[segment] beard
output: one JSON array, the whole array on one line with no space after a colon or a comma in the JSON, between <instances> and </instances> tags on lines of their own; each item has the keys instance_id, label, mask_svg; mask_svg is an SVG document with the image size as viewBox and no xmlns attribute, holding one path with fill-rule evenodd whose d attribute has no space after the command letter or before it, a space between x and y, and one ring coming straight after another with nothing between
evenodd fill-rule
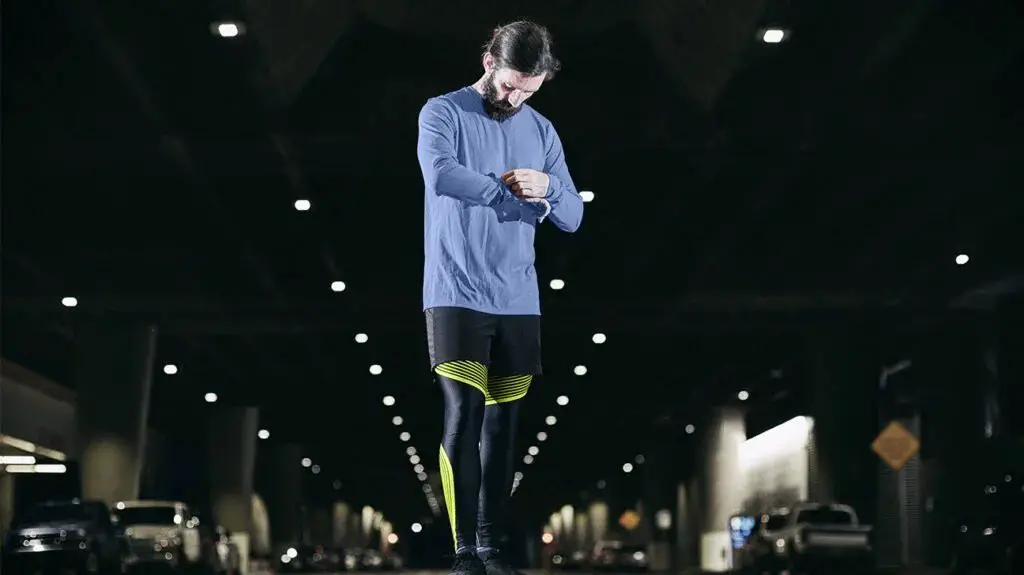
<instances>
[{"instance_id":1,"label":"beard","mask_svg":"<svg viewBox=\"0 0 1024 575\"><path fill-rule=\"evenodd\" d=\"M509 119L520 111L521 107L514 107L506 100L500 99L497 88L494 81L494 73L492 70L485 79L484 84L483 103L486 113L493 119L500 122Z\"/></svg>"}]
</instances>

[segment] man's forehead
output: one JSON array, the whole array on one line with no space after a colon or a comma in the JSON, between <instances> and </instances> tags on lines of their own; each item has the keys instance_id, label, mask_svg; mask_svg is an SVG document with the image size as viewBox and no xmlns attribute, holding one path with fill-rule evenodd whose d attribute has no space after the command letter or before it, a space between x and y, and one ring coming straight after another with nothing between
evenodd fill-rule
<instances>
[{"instance_id":1,"label":"man's forehead","mask_svg":"<svg viewBox=\"0 0 1024 575\"><path fill-rule=\"evenodd\" d=\"M530 92L538 90L544 82L545 75L536 76L532 76L507 68L500 71L498 75L501 81L506 83L517 89Z\"/></svg>"}]
</instances>

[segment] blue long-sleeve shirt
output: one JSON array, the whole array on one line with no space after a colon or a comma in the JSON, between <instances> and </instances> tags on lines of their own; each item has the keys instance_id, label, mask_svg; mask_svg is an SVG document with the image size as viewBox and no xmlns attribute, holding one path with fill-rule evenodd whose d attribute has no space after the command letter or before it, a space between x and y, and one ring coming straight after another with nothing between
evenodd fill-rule
<instances>
[{"instance_id":1,"label":"blue long-sleeve shirt","mask_svg":"<svg viewBox=\"0 0 1024 575\"><path fill-rule=\"evenodd\" d=\"M425 255L423 293L423 309L446 306L460 307L498 315L540 315L539 292L535 268L534 237L543 212L542 204L525 202L515 197L500 178L510 169L529 168L548 173L550 182L547 200L552 208L547 218L562 231L574 232L582 221L583 203L566 166L562 144L551 122L526 104L518 114L499 123L484 111L482 96L471 86L428 100L419 114L418 157L425 184Z\"/></svg>"}]
</instances>

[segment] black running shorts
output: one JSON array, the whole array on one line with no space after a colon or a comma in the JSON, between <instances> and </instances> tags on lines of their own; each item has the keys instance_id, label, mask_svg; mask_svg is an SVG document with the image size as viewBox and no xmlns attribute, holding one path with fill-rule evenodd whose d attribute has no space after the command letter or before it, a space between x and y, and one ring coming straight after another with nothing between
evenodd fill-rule
<instances>
[{"instance_id":1,"label":"black running shorts","mask_svg":"<svg viewBox=\"0 0 1024 575\"><path fill-rule=\"evenodd\" d=\"M442 363L460 360L478 362L488 366L490 375L538 375L542 373L541 354L540 315L495 315L457 307L437 307L425 310L428 347L432 370Z\"/></svg>"}]
</instances>

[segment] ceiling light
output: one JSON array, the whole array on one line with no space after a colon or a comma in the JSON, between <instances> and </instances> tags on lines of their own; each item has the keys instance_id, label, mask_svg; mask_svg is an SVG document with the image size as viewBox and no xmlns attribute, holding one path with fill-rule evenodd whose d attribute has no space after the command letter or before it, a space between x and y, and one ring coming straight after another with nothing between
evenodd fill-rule
<instances>
[{"instance_id":1,"label":"ceiling light","mask_svg":"<svg viewBox=\"0 0 1024 575\"><path fill-rule=\"evenodd\" d=\"M595 195L593 191L580 191L579 194L583 202L586 203L593 202Z\"/></svg>"},{"instance_id":2,"label":"ceiling light","mask_svg":"<svg viewBox=\"0 0 1024 575\"><path fill-rule=\"evenodd\" d=\"M560 290L564 288L565 284L564 280L558 279L554 279L550 281L549 285L552 290Z\"/></svg>"},{"instance_id":3,"label":"ceiling light","mask_svg":"<svg viewBox=\"0 0 1024 575\"><path fill-rule=\"evenodd\" d=\"M374 376L379 375L382 373L382 366L381 366L377 364L374 364L369 367L369 373Z\"/></svg>"},{"instance_id":4,"label":"ceiling light","mask_svg":"<svg viewBox=\"0 0 1024 575\"><path fill-rule=\"evenodd\" d=\"M404 431L399 434L399 437L400 441L404 442L408 442L411 438L411 434L408 432L404 432Z\"/></svg>"},{"instance_id":5,"label":"ceiling light","mask_svg":"<svg viewBox=\"0 0 1024 575\"><path fill-rule=\"evenodd\" d=\"M270 432L266 429L260 429L257 434L259 439L264 440L269 439L270 435Z\"/></svg>"},{"instance_id":6,"label":"ceiling light","mask_svg":"<svg viewBox=\"0 0 1024 575\"><path fill-rule=\"evenodd\" d=\"M535 456L539 454L539 448L536 446L530 446L528 449L528 453L531 455Z\"/></svg>"},{"instance_id":7,"label":"ceiling light","mask_svg":"<svg viewBox=\"0 0 1024 575\"><path fill-rule=\"evenodd\" d=\"M400 416L396 416L392 418L392 421L393 425L398 426L402 425L404 419Z\"/></svg>"},{"instance_id":8,"label":"ceiling light","mask_svg":"<svg viewBox=\"0 0 1024 575\"><path fill-rule=\"evenodd\" d=\"M336 479L333 483L333 488L336 490L340 490L342 486L342 482L341 481Z\"/></svg>"},{"instance_id":9,"label":"ceiling light","mask_svg":"<svg viewBox=\"0 0 1024 575\"><path fill-rule=\"evenodd\" d=\"M599 480L596 485L598 489L603 489L607 486L607 482L604 480Z\"/></svg>"},{"instance_id":10,"label":"ceiling light","mask_svg":"<svg viewBox=\"0 0 1024 575\"><path fill-rule=\"evenodd\" d=\"M411 531L414 533L419 533L421 532L423 528L421 524L417 522L411 525Z\"/></svg>"},{"instance_id":11,"label":"ceiling light","mask_svg":"<svg viewBox=\"0 0 1024 575\"><path fill-rule=\"evenodd\" d=\"M960 254L955 257L955 263L958 265L965 265L970 261L970 257L966 254Z\"/></svg>"},{"instance_id":12,"label":"ceiling light","mask_svg":"<svg viewBox=\"0 0 1024 575\"><path fill-rule=\"evenodd\" d=\"M314 474L319 474L321 470L320 466L318 465L313 465L311 468L311 472Z\"/></svg>"},{"instance_id":13,"label":"ceiling light","mask_svg":"<svg viewBox=\"0 0 1024 575\"><path fill-rule=\"evenodd\" d=\"M567 395L561 395L556 399L556 403L560 406L565 406L569 403L569 399Z\"/></svg>"},{"instance_id":14,"label":"ceiling light","mask_svg":"<svg viewBox=\"0 0 1024 575\"><path fill-rule=\"evenodd\" d=\"M387 395L382 398L382 402L384 406L390 407L395 405L396 401L395 397L394 397L390 395Z\"/></svg>"},{"instance_id":15,"label":"ceiling light","mask_svg":"<svg viewBox=\"0 0 1024 575\"><path fill-rule=\"evenodd\" d=\"M341 281L333 281L330 286L332 291L337 293L338 292L343 292L346 288L345 282Z\"/></svg>"},{"instance_id":16,"label":"ceiling light","mask_svg":"<svg viewBox=\"0 0 1024 575\"><path fill-rule=\"evenodd\" d=\"M606 335L603 333L595 333L592 337L593 343L598 344L602 344L606 342Z\"/></svg>"},{"instance_id":17,"label":"ceiling light","mask_svg":"<svg viewBox=\"0 0 1024 575\"><path fill-rule=\"evenodd\" d=\"M311 459L307 457L301 460L301 463L302 467L307 468L311 467L312 463Z\"/></svg>"},{"instance_id":18,"label":"ceiling light","mask_svg":"<svg viewBox=\"0 0 1024 575\"><path fill-rule=\"evenodd\" d=\"M166 364L163 368L163 372L167 375L174 375L178 373L178 367L174 364Z\"/></svg>"},{"instance_id":19,"label":"ceiling light","mask_svg":"<svg viewBox=\"0 0 1024 575\"><path fill-rule=\"evenodd\" d=\"M525 455L523 461L526 465L528 465L532 464L534 460L533 456L529 455Z\"/></svg>"},{"instance_id":20,"label":"ceiling light","mask_svg":"<svg viewBox=\"0 0 1024 575\"><path fill-rule=\"evenodd\" d=\"M428 477L426 473L425 473L422 472L417 474L417 478L421 481L426 481Z\"/></svg>"},{"instance_id":21,"label":"ceiling light","mask_svg":"<svg viewBox=\"0 0 1024 575\"><path fill-rule=\"evenodd\" d=\"M545 442L548 437L547 433L542 431L537 434L537 440L541 442Z\"/></svg>"},{"instance_id":22,"label":"ceiling light","mask_svg":"<svg viewBox=\"0 0 1024 575\"><path fill-rule=\"evenodd\" d=\"M418 474L424 472L424 466L421 464L416 464L414 467L414 472Z\"/></svg>"},{"instance_id":23,"label":"ceiling light","mask_svg":"<svg viewBox=\"0 0 1024 575\"><path fill-rule=\"evenodd\" d=\"M204 399L207 403L214 403L218 400L218 396L217 394L212 392L209 392L205 394Z\"/></svg>"},{"instance_id":24,"label":"ceiling light","mask_svg":"<svg viewBox=\"0 0 1024 575\"><path fill-rule=\"evenodd\" d=\"M411 456L416 454L417 452L416 448L413 446L409 446L406 450L407 455Z\"/></svg>"},{"instance_id":25,"label":"ceiling light","mask_svg":"<svg viewBox=\"0 0 1024 575\"><path fill-rule=\"evenodd\" d=\"M627 473L627 474L632 472L633 470L633 464L628 462L624 464L623 464L622 468L623 472Z\"/></svg>"},{"instance_id":26,"label":"ceiling light","mask_svg":"<svg viewBox=\"0 0 1024 575\"><path fill-rule=\"evenodd\" d=\"M299 199L294 202L294 208L298 211L306 211L310 210L311 206L311 201L304 199Z\"/></svg>"},{"instance_id":27,"label":"ceiling light","mask_svg":"<svg viewBox=\"0 0 1024 575\"><path fill-rule=\"evenodd\" d=\"M545 423L549 426L553 426L557 423L557 419L554 415L550 415L545 418Z\"/></svg>"},{"instance_id":28,"label":"ceiling light","mask_svg":"<svg viewBox=\"0 0 1024 575\"><path fill-rule=\"evenodd\" d=\"M514 480L516 481L520 481L522 480L524 476L522 472L521 471L517 471L514 475Z\"/></svg>"},{"instance_id":29,"label":"ceiling light","mask_svg":"<svg viewBox=\"0 0 1024 575\"><path fill-rule=\"evenodd\" d=\"M367 342L368 340L368 335L364 333L357 333L354 339L356 343L362 344Z\"/></svg>"},{"instance_id":30,"label":"ceiling light","mask_svg":"<svg viewBox=\"0 0 1024 575\"><path fill-rule=\"evenodd\" d=\"M695 426L691 424L687 424L684 429L685 433L689 434L693 434L695 431Z\"/></svg>"},{"instance_id":31,"label":"ceiling light","mask_svg":"<svg viewBox=\"0 0 1024 575\"><path fill-rule=\"evenodd\" d=\"M241 24L232 22L221 22L213 25L212 27L214 34L223 38L231 38L239 36L243 31L243 27Z\"/></svg>"},{"instance_id":32,"label":"ceiling light","mask_svg":"<svg viewBox=\"0 0 1024 575\"><path fill-rule=\"evenodd\" d=\"M636 456L635 460L636 464L640 464L641 465L645 463L645 459L644 455L641 454Z\"/></svg>"},{"instance_id":33,"label":"ceiling light","mask_svg":"<svg viewBox=\"0 0 1024 575\"><path fill-rule=\"evenodd\" d=\"M785 32L780 29L768 29L763 32L762 39L764 43L774 44L782 42L785 36Z\"/></svg>"},{"instance_id":34,"label":"ceiling light","mask_svg":"<svg viewBox=\"0 0 1024 575\"><path fill-rule=\"evenodd\" d=\"M582 376L586 374L587 370L586 366L582 365L578 365L574 367L574 374L578 376Z\"/></svg>"},{"instance_id":35,"label":"ceiling light","mask_svg":"<svg viewBox=\"0 0 1024 575\"><path fill-rule=\"evenodd\" d=\"M737 394L737 398L741 401L745 401L749 399L749 394L748 392L744 390L745 391L741 391Z\"/></svg>"},{"instance_id":36,"label":"ceiling light","mask_svg":"<svg viewBox=\"0 0 1024 575\"><path fill-rule=\"evenodd\" d=\"M65 297L61 299L61 304L65 307L72 308L77 307L78 303L77 298L73 297Z\"/></svg>"},{"instance_id":37,"label":"ceiling light","mask_svg":"<svg viewBox=\"0 0 1024 575\"><path fill-rule=\"evenodd\" d=\"M420 456L416 455L413 455L409 457L409 459L410 463L414 465L419 464L421 459L420 460Z\"/></svg>"}]
</instances>

